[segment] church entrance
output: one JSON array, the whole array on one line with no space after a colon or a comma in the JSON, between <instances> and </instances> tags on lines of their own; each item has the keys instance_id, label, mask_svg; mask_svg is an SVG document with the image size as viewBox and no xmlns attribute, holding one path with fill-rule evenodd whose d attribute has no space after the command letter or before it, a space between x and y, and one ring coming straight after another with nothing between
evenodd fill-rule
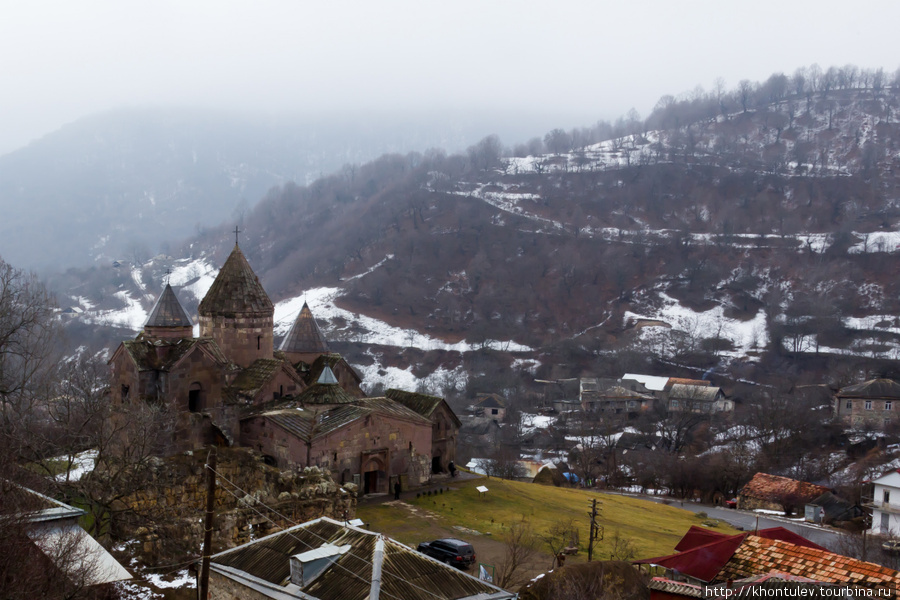
<instances>
[{"instance_id":1,"label":"church entrance","mask_svg":"<svg viewBox=\"0 0 900 600\"><path fill-rule=\"evenodd\" d=\"M389 463L387 449L380 449L362 453L361 459L362 469L362 488L363 494L382 493L388 492L387 486L389 473L387 472L386 467Z\"/></svg>"},{"instance_id":2,"label":"church entrance","mask_svg":"<svg viewBox=\"0 0 900 600\"><path fill-rule=\"evenodd\" d=\"M440 455L432 457L432 465L431 469L433 474L443 473L443 469Z\"/></svg>"},{"instance_id":3,"label":"church entrance","mask_svg":"<svg viewBox=\"0 0 900 600\"><path fill-rule=\"evenodd\" d=\"M378 471L369 471L364 474L364 495L377 492L378 488Z\"/></svg>"}]
</instances>

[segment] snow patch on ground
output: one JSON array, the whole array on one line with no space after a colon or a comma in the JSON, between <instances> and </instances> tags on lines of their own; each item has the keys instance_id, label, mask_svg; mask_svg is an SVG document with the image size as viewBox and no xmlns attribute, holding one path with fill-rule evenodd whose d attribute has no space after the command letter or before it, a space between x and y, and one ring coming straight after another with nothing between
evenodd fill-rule
<instances>
[{"instance_id":1,"label":"snow patch on ground","mask_svg":"<svg viewBox=\"0 0 900 600\"><path fill-rule=\"evenodd\" d=\"M521 428L524 433L529 433L537 429L545 429L554 423L557 417L551 416L541 415L526 413L521 413Z\"/></svg>"},{"instance_id":2,"label":"snow patch on ground","mask_svg":"<svg viewBox=\"0 0 900 600\"><path fill-rule=\"evenodd\" d=\"M181 293L186 292L194 296L199 301L206 295L219 271L204 258L200 258L183 262L173 267L169 279L169 285L181 288Z\"/></svg>"},{"instance_id":3,"label":"snow patch on ground","mask_svg":"<svg viewBox=\"0 0 900 600\"><path fill-rule=\"evenodd\" d=\"M71 466L67 472L60 473L55 476L56 480L61 482L66 481L78 481L85 475L93 471L98 453L97 450L88 450L71 457L65 455L57 457L53 460L64 461L71 461Z\"/></svg>"},{"instance_id":4,"label":"snow patch on ground","mask_svg":"<svg viewBox=\"0 0 900 600\"><path fill-rule=\"evenodd\" d=\"M282 301L275 305L275 335L285 336L306 301L319 324L328 331L326 338L334 340L364 342L370 344L400 347L411 347L427 351L436 350L467 352L481 349L482 345L463 342L448 343L411 329L403 329L365 315L344 310L335 305L335 300L343 293L340 288L321 288L309 289L305 295ZM532 348L510 341L489 340L486 344L488 348L516 352L531 352ZM327 326L334 319L343 320L348 324L342 327Z\"/></svg>"},{"instance_id":5,"label":"snow patch on ground","mask_svg":"<svg viewBox=\"0 0 900 600\"><path fill-rule=\"evenodd\" d=\"M149 315L139 301L131 297L128 291L119 291L113 295L124 304L125 308L110 310L96 310L84 313L82 320L88 323L122 327L137 331L141 330Z\"/></svg>"},{"instance_id":6,"label":"snow patch on ground","mask_svg":"<svg viewBox=\"0 0 900 600\"><path fill-rule=\"evenodd\" d=\"M743 356L752 350L764 347L768 344L768 333L764 309L760 309L753 319L746 321L727 318L721 305L706 311L697 312L681 305L675 299L660 291L657 295L664 301L664 306L655 312L642 315L628 311L624 315L624 322L644 320L653 321L660 321L667 324L672 328L696 339L719 338L731 340L735 350L721 353L725 356ZM658 347L661 355L666 356L672 354L671 341L659 327L644 327L638 332L642 339Z\"/></svg>"},{"instance_id":7,"label":"snow patch on ground","mask_svg":"<svg viewBox=\"0 0 900 600\"><path fill-rule=\"evenodd\" d=\"M344 281L349 281L361 278L371 273L375 270L380 267L389 260L394 258L394 254L389 254L378 263L374 265L366 271L362 273L341 280Z\"/></svg>"},{"instance_id":8,"label":"snow patch on ground","mask_svg":"<svg viewBox=\"0 0 900 600\"><path fill-rule=\"evenodd\" d=\"M196 581L194 576L186 569L177 572L173 580L166 580L163 576L155 574L145 574L144 579L159 589L175 588L182 589L192 589L196 587Z\"/></svg>"}]
</instances>

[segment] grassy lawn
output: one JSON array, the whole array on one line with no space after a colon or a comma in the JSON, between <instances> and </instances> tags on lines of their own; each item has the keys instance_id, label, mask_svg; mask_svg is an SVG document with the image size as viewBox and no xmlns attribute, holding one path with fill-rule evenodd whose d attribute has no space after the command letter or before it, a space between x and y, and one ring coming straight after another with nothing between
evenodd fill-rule
<instances>
[{"instance_id":1,"label":"grassy lawn","mask_svg":"<svg viewBox=\"0 0 900 600\"><path fill-rule=\"evenodd\" d=\"M629 539L636 551L636 558L646 558L673 553L675 546L691 525L701 525L704 520L685 510L644 500L577 489L561 488L495 479L480 479L453 483L455 490L407 501L419 510L415 513L388 505L361 505L357 516L370 524L372 529L383 532L404 543L414 545L426 538L430 529L463 526L499 540L512 522L527 521L536 533L543 534L557 521L573 518L579 529L580 545L579 560L586 559L589 527L589 513L592 499L598 499L599 524L604 527L604 539L595 543L595 558L608 558L615 531L622 538ZM721 523L715 530L730 534L739 532ZM474 489L483 484L491 490L483 497ZM466 531L460 531L458 537L467 538Z\"/></svg>"}]
</instances>

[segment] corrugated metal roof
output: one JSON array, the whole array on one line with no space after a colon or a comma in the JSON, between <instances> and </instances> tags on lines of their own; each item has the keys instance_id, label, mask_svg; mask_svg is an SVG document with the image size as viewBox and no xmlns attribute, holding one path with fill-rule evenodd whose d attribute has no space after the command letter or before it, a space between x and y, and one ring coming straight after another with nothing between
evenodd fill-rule
<instances>
[{"instance_id":1,"label":"corrugated metal roof","mask_svg":"<svg viewBox=\"0 0 900 600\"><path fill-rule=\"evenodd\" d=\"M326 543L336 545L350 544L353 548L338 559L313 581L300 589L303 594L322 600L366 600L375 586L381 597L408 600L449 600L483 598L512 599L515 595L474 578L453 567L443 564L388 538L382 538L383 553L375 553L379 534L348 526L327 518L321 518L260 539L212 557L213 564L237 569L259 579L281 586L286 586L290 579L290 556L319 548ZM373 575L376 565L380 568L380 584L372 585ZM228 571L218 570L222 575L229 576Z\"/></svg>"},{"instance_id":2,"label":"corrugated metal roof","mask_svg":"<svg viewBox=\"0 0 900 600\"><path fill-rule=\"evenodd\" d=\"M47 557L65 574L84 578L83 583L89 586L104 584L131 579L132 575L94 539L76 523L58 526L38 527L27 531L28 535ZM59 549L64 547L67 551L64 556L60 555Z\"/></svg>"}]
</instances>

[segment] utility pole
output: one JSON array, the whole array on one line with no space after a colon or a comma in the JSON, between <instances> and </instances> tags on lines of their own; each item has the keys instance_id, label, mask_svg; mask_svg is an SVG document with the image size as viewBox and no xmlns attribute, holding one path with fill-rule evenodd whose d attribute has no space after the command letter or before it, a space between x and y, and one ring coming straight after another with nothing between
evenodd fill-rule
<instances>
[{"instance_id":1,"label":"utility pole","mask_svg":"<svg viewBox=\"0 0 900 600\"><path fill-rule=\"evenodd\" d=\"M592 501L591 512L588 514L591 520L590 525L590 529L588 551L588 562L591 562L593 555L593 546L595 539L603 540L602 532L602 528L597 524L596 520L598 516L597 503L596 497Z\"/></svg>"},{"instance_id":2,"label":"utility pole","mask_svg":"<svg viewBox=\"0 0 900 600\"><path fill-rule=\"evenodd\" d=\"M207 484L207 495L206 512L204 526L204 536L201 568L198 586L198 600L208 600L209 586L209 575L213 521L215 501L216 481L216 461L217 455L215 445L210 450L206 466L208 479Z\"/></svg>"}]
</instances>

